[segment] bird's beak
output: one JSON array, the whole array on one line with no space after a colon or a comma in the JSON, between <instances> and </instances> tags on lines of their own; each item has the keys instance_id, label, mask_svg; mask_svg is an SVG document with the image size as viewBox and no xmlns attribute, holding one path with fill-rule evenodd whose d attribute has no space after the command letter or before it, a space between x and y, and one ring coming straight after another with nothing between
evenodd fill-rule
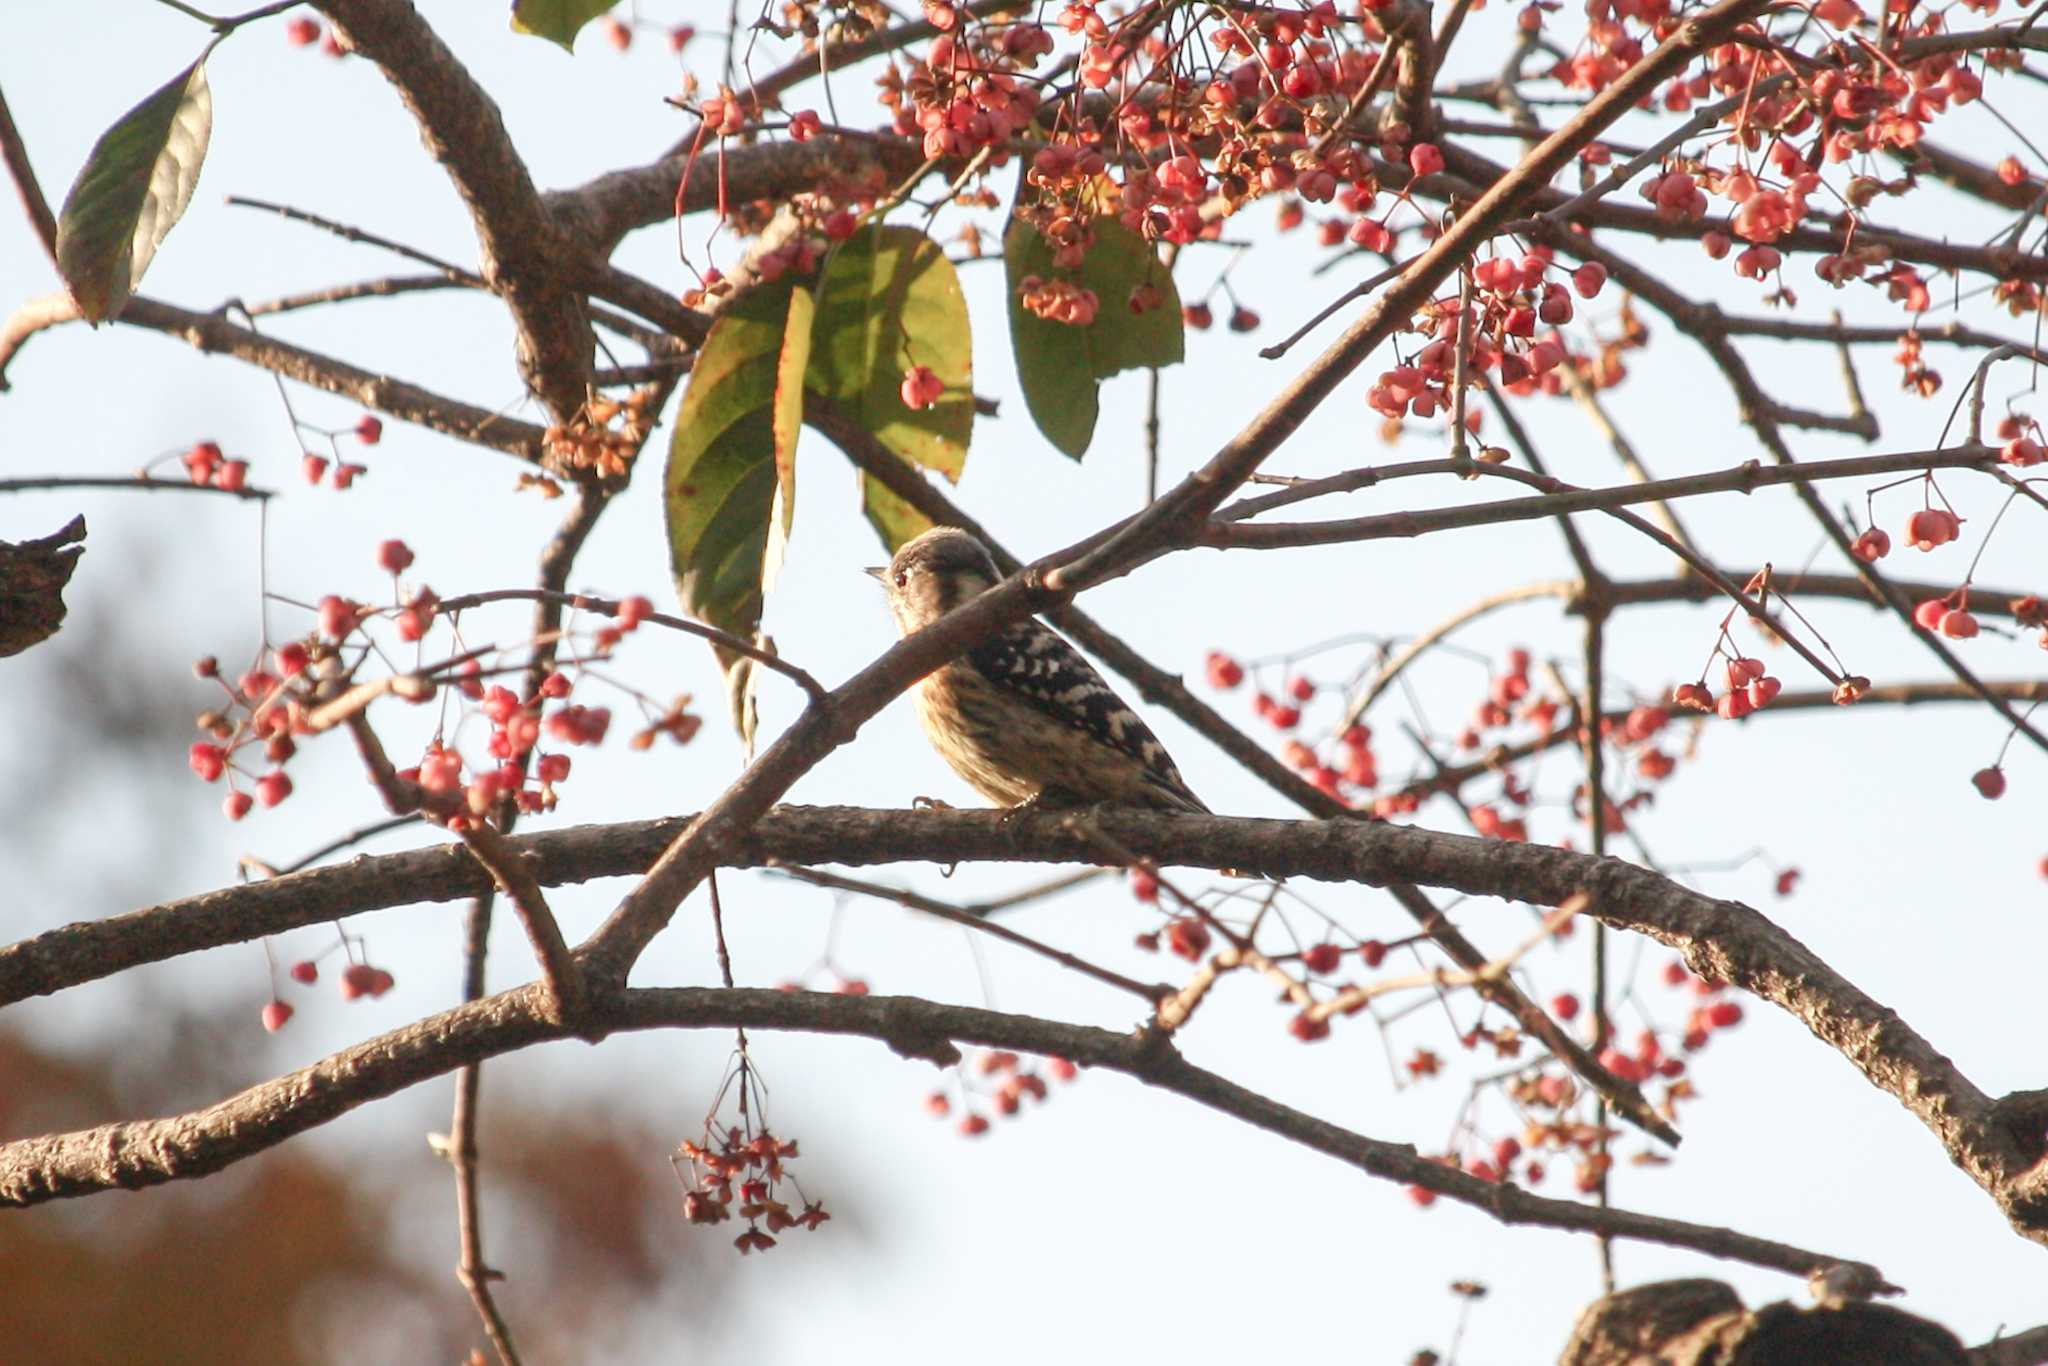
<instances>
[{"instance_id":1,"label":"bird's beak","mask_svg":"<svg viewBox=\"0 0 2048 1366\"><path fill-rule=\"evenodd\" d=\"M862 572L878 581L882 581L888 572L887 566L865 567Z\"/></svg>"}]
</instances>

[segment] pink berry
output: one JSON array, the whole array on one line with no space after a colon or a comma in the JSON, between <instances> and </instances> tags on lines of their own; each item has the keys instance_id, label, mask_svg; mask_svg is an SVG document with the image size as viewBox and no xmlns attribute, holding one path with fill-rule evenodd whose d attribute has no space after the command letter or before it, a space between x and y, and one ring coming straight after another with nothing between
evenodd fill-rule
<instances>
[{"instance_id":1,"label":"pink berry","mask_svg":"<svg viewBox=\"0 0 2048 1366\"><path fill-rule=\"evenodd\" d=\"M231 459L223 462L213 477L212 482L215 487L232 492L239 492L246 488L248 468L248 461L239 459Z\"/></svg>"},{"instance_id":2,"label":"pink berry","mask_svg":"<svg viewBox=\"0 0 2048 1366\"><path fill-rule=\"evenodd\" d=\"M213 782L220 778L225 769L225 752L220 746L203 742L195 742L189 748L189 762L192 769L204 782Z\"/></svg>"},{"instance_id":3,"label":"pink berry","mask_svg":"<svg viewBox=\"0 0 2048 1366\"><path fill-rule=\"evenodd\" d=\"M223 802L223 813L230 821L239 821L249 812L253 805L253 799L248 793L237 790L228 793Z\"/></svg>"},{"instance_id":4,"label":"pink berry","mask_svg":"<svg viewBox=\"0 0 2048 1366\"><path fill-rule=\"evenodd\" d=\"M1572 272L1573 289L1583 298L1591 299L1599 294L1607 281L1608 273L1604 265L1597 262L1586 262Z\"/></svg>"},{"instance_id":5,"label":"pink berry","mask_svg":"<svg viewBox=\"0 0 2048 1366\"><path fill-rule=\"evenodd\" d=\"M337 641L343 639L354 631L360 617L360 610L356 603L331 594L322 598L318 605L319 628L322 635Z\"/></svg>"},{"instance_id":6,"label":"pink berry","mask_svg":"<svg viewBox=\"0 0 2048 1366\"><path fill-rule=\"evenodd\" d=\"M1939 629L1942 635L1956 639L1968 639L1977 635L1979 628L1977 620L1972 613L1962 609L1954 609L1944 613L1940 620Z\"/></svg>"},{"instance_id":7,"label":"pink berry","mask_svg":"<svg viewBox=\"0 0 2048 1366\"><path fill-rule=\"evenodd\" d=\"M1436 144L1428 142L1414 144L1409 151L1409 163L1412 173L1417 177L1432 175L1442 171L1445 164L1442 152Z\"/></svg>"},{"instance_id":8,"label":"pink berry","mask_svg":"<svg viewBox=\"0 0 2048 1366\"><path fill-rule=\"evenodd\" d=\"M274 1033L282 1029L294 1013L294 1009L290 1004L274 998L263 1007L261 1014L262 1024L266 1031Z\"/></svg>"},{"instance_id":9,"label":"pink berry","mask_svg":"<svg viewBox=\"0 0 2048 1366\"><path fill-rule=\"evenodd\" d=\"M289 776L280 770L272 770L257 781L257 796L265 807L275 807L291 795L293 786Z\"/></svg>"},{"instance_id":10,"label":"pink berry","mask_svg":"<svg viewBox=\"0 0 2048 1366\"><path fill-rule=\"evenodd\" d=\"M377 980L377 970L364 963L352 963L342 972L340 988L344 1000L353 1001L373 993L373 987Z\"/></svg>"}]
</instances>

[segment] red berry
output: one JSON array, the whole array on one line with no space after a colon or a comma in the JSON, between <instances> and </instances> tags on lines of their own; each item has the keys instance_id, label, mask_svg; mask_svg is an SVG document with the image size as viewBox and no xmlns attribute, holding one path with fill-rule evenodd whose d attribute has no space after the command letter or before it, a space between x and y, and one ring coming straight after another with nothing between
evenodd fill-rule
<instances>
[{"instance_id":1,"label":"red berry","mask_svg":"<svg viewBox=\"0 0 2048 1366\"><path fill-rule=\"evenodd\" d=\"M339 641L353 632L359 620L360 610L357 604L332 594L322 597L318 606L319 629L324 636Z\"/></svg>"},{"instance_id":2,"label":"red berry","mask_svg":"<svg viewBox=\"0 0 2048 1366\"><path fill-rule=\"evenodd\" d=\"M1714 706L1713 696L1703 683L1685 683L1675 688L1673 694L1673 703L1704 711L1711 711Z\"/></svg>"},{"instance_id":3,"label":"red berry","mask_svg":"<svg viewBox=\"0 0 2048 1366\"><path fill-rule=\"evenodd\" d=\"M300 960L292 965L288 971L291 978L297 983L309 985L318 980L318 966L313 960Z\"/></svg>"},{"instance_id":4,"label":"red berry","mask_svg":"<svg viewBox=\"0 0 2048 1366\"><path fill-rule=\"evenodd\" d=\"M979 1114L969 1114L961 1119L956 1127L958 1132L965 1137L977 1137L986 1133L991 1126L987 1118Z\"/></svg>"},{"instance_id":5,"label":"red berry","mask_svg":"<svg viewBox=\"0 0 2048 1366\"><path fill-rule=\"evenodd\" d=\"M1234 309L1228 320L1228 327L1232 332L1245 333L1254 330L1260 326L1261 318L1255 311L1240 306Z\"/></svg>"},{"instance_id":6,"label":"red berry","mask_svg":"<svg viewBox=\"0 0 2048 1366\"><path fill-rule=\"evenodd\" d=\"M1990 766L1980 770L1972 775L1971 781L1982 797L1988 800L1995 800L2002 796L2006 789L2006 780L2002 769L1996 766Z\"/></svg>"},{"instance_id":7,"label":"red berry","mask_svg":"<svg viewBox=\"0 0 2048 1366\"><path fill-rule=\"evenodd\" d=\"M1573 271L1572 276L1573 287L1582 298L1591 299L1600 293L1606 282L1608 273L1605 267L1597 262L1586 262Z\"/></svg>"},{"instance_id":8,"label":"red berry","mask_svg":"<svg viewBox=\"0 0 2048 1366\"><path fill-rule=\"evenodd\" d=\"M653 614L653 605L647 597L640 595L628 596L621 601L615 615L615 621L621 630L631 631Z\"/></svg>"},{"instance_id":9,"label":"red berry","mask_svg":"<svg viewBox=\"0 0 2048 1366\"><path fill-rule=\"evenodd\" d=\"M240 821L253 806L253 799L248 793L237 790L228 793L223 802L223 813L230 821Z\"/></svg>"},{"instance_id":10,"label":"red berry","mask_svg":"<svg viewBox=\"0 0 2048 1366\"><path fill-rule=\"evenodd\" d=\"M1212 650L1206 657L1206 669L1207 679L1211 687L1220 690L1230 690L1242 683L1245 673L1241 664L1231 657Z\"/></svg>"},{"instance_id":11,"label":"red berry","mask_svg":"<svg viewBox=\"0 0 2048 1366\"><path fill-rule=\"evenodd\" d=\"M1923 600L1915 607L1913 615L1915 623L1925 630L1934 631L1939 629L1942 619L1950 610L1947 601L1941 598Z\"/></svg>"},{"instance_id":12,"label":"red berry","mask_svg":"<svg viewBox=\"0 0 2048 1366\"><path fill-rule=\"evenodd\" d=\"M923 410L931 407L944 395L945 385L928 366L916 365L906 371L899 389L899 394L905 406L913 410Z\"/></svg>"},{"instance_id":13,"label":"red berry","mask_svg":"<svg viewBox=\"0 0 2048 1366\"><path fill-rule=\"evenodd\" d=\"M1376 940L1367 940L1358 947L1361 959L1368 968L1377 968L1384 959L1388 949L1385 944Z\"/></svg>"},{"instance_id":14,"label":"red berry","mask_svg":"<svg viewBox=\"0 0 2048 1366\"><path fill-rule=\"evenodd\" d=\"M1960 520L1952 513L1944 509L1926 508L1912 514L1907 524L1905 538L1913 547L1925 552L1956 539L1960 530Z\"/></svg>"},{"instance_id":15,"label":"red berry","mask_svg":"<svg viewBox=\"0 0 2048 1366\"><path fill-rule=\"evenodd\" d=\"M223 462L212 478L213 485L225 491L238 492L246 488L248 468L248 461L239 459L231 459Z\"/></svg>"},{"instance_id":16,"label":"red berry","mask_svg":"<svg viewBox=\"0 0 2048 1366\"><path fill-rule=\"evenodd\" d=\"M332 482L334 488L339 492L350 488L355 477L367 471L365 466L352 463L341 463L335 467Z\"/></svg>"},{"instance_id":17,"label":"red berry","mask_svg":"<svg viewBox=\"0 0 2048 1366\"><path fill-rule=\"evenodd\" d=\"M353 1001L372 993L377 980L377 970L365 963L352 963L341 973L340 990L344 1000Z\"/></svg>"},{"instance_id":18,"label":"red berry","mask_svg":"<svg viewBox=\"0 0 2048 1366\"><path fill-rule=\"evenodd\" d=\"M306 669L310 661L308 649L303 642L291 642L277 648L273 655L273 662L277 672L285 678L295 677Z\"/></svg>"},{"instance_id":19,"label":"red berry","mask_svg":"<svg viewBox=\"0 0 2048 1366\"><path fill-rule=\"evenodd\" d=\"M1283 730L1291 729L1300 723L1302 713L1298 707L1290 705L1274 705L1267 714L1267 718L1274 727Z\"/></svg>"},{"instance_id":20,"label":"red berry","mask_svg":"<svg viewBox=\"0 0 2048 1366\"><path fill-rule=\"evenodd\" d=\"M1878 528L1872 527L1865 530L1852 545L1852 553L1869 564L1886 557L1891 547L1890 535Z\"/></svg>"},{"instance_id":21,"label":"red berry","mask_svg":"<svg viewBox=\"0 0 2048 1366\"><path fill-rule=\"evenodd\" d=\"M292 783L287 774L280 770L273 770L259 779L256 785L257 795L265 807L274 807L289 797L293 789Z\"/></svg>"},{"instance_id":22,"label":"red berry","mask_svg":"<svg viewBox=\"0 0 2048 1366\"><path fill-rule=\"evenodd\" d=\"M1976 636L1979 630L1979 625L1973 614L1963 609L1953 609L1945 612L1940 619L1939 630L1942 635L1956 639L1967 639Z\"/></svg>"},{"instance_id":23,"label":"red berry","mask_svg":"<svg viewBox=\"0 0 2048 1366\"><path fill-rule=\"evenodd\" d=\"M1130 890L1135 899L1142 903L1151 904L1157 901L1159 893L1159 882L1157 876L1148 870L1140 868L1132 870L1130 874Z\"/></svg>"},{"instance_id":24,"label":"red berry","mask_svg":"<svg viewBox=\"0 0 2048 1366\"><path fill-rule=\"evenodd\" d=\"M1183 309L1183 319L1186 326L1198 330L1205 330L1213 325L1214 319L1210 306L1204 303L1186 304Z\"/></svg>"},{"instance_id":25,"label":"red berry","mask_svg":"<svg viewBox=\"0 0 2048 1366\"><path fill-rule=\"evenodd\" d=\"M274 998L263 1007L261 1014L262 1024L266 1031L274 1033L282 1029L294 1013L294 1009L290 1004Z\"/></svg>"},{"instance_id":26,"label":"red berry","mask_svg":"<svg viewBox=\"0 0 2048 1366\"><path fill-rule=\"evenodd\" d=\"M1423 142L1410 147L1408 159L1412 173L1417 177L1432 175L1442 171L1445 164L1442 152L1435 143Z\"/></svg>"},{"instance_id":27,"label":"red berry","mask_svg":"<svg viewBox=\"0 0 2048 1366\"><path fill-rule=\"evenodd\" d=\"M1335 971L1341 962L1341 951L1336 944L1326 942L1317 944L1304 951L1302 961L1309 971L1319 974L1327 974Z\"/></svg>"},{"instance_id":28,"label":"red berry","mask_svg":"<svg viewBox=\"0 0 2048 1366\"><path fill-rule=\"evenodd\" d=\"M300 47L311 45L320 39L322 30L318 22L309 17L300 16L288 21L284 30L287 41L290 45Z\"/></svg>"},{"instance_id":29,"label":"red berry","mask_svg":"<svg viewBox=\"0 0 2048 1366\"><path fill-rule=\"evenodd\" d=\"M382 430L381 420L373 414L365 414L358 421L354 428L355 437L364 445L375 445L380 441Z\"/></svg>"},{"instance_id":30,"label":"red berry","mask_svg":"<svg viewBox=\"0 0 2048 1366\"><path fill-rule=\"evenodd\" d=\"M1560 1020L1568 1022L1576 1018L1581 1008L1579 999L1575 994L1566 992L1554 996L1550 1004L1552 1011Z\"/></svg>"},{"instance_id":31,"label":"red berry","mask_svg":"<svg viewBox=\"0 0 2048 1366\"><path fill-rule=\"evenodd\" d=\"M218 444L211 441L196 443L181 459L192 482L196 484L209 484L216 470L224 457Z\"/></svg>"},{"instance_id":32,"label":"red berry","mask_svg":"<svg viewBox=\"0 0 2048 1366\"><path fill-rule=\"evenodd\" d=\"M385 571L394 575L399 574L414 563L415 556L403 540L391 539L380 543L377 556L377 562Z\"/></svg>"},{"instance_id":33,"label":"red berry","mask_svg":"<svg viewBox=\"0 0 2048 1366\"><path fill-rule=\"evenodd\" d=\"M1743 1008L1739 1003L1732 1001L1719 1001L1708 1007L1705 1013L1707 1021L1713 1028L1724 1029L1732 1027L1740 1023L1744 1016Z\"/></svg>"},{"instance_id":34,"label":"red berry","mask_svg":"<svg viewBox=\"0 0 2048 1366\"><path fill-rule=\"evenodd\" d=\"M630 48L633 37L632 28L614 16L606 16L603 29L607 40L617 51L624 52Z\"/></svg>"},{"instance_id":35,"label":"red berry","mask_svg":"<svg viewBox=\"0 0 2048 1366\"><path fill-rule=\"evenodd\" d=\"M216 781L225 770L225 752L220 746L203 742L195 742L190 747L188 760L192 770L206 782Z\"/></svg>"},{"instance_id":36,"label":"red berry","mask_svg":"<svg viewBox=\"0 0 2048 1366\"><path fill-rule=\"evenodd\" d=\"M1206 952L1211 942L1210 932L1204 923L1190 917L1183 917L1172 922L1168 931L1168 945L1172 952L1192 962L1198 962Z\"/></svg>"},{"instance_id":37,"label":"red berry","mask_svg":"<svg viewBox=\"0 0 2048 1366\"><path fill-rule=\"evenodd\" d=\"M1305 703L1313 698L1317 692L1316 685L1305 677L1297 676L1288 683L1288 692L1296 701Z\"/></svg>"},{"instance_id":38,"label":"red berry","mask_svg":"<svg viewBox=\"0 0 2048 1366\"><path fill-rule=\"evenodd\" d=\"M1314 1042L1328 1037L1331 1031L1328 1021L1311 1017L1305 1013L1295 1015L1289 1025L1289 1032L1297 1039L1303 1042Z\"/></svg>"}]
</instances>

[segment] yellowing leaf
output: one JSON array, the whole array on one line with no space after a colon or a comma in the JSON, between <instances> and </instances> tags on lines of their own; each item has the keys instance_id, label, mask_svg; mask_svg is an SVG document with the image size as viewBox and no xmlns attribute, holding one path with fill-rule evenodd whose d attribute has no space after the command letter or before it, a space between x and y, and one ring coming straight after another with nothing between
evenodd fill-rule
<instances>
[{"instance_id":1,"label":"yellowing leaf","mask_svg":"<svg viewBox=\"0 0 2048 1366\"><path fill-rule=\"evenodd\" d=\"M612 9L617 0L514 0L511 23L513 31L547 38L571 53L576 37L584 26Z\"/></svg>"},{"instance_id":2,"label":"yellowing leaf","mask_svg":"<svg viewBox=\"0 0 2048 1366\"><path fill-rule=\"evenodd\" d=\"M100 137L68 193L58 221L58 267L82 318L95 323L118 317L162 241L190 203L209 141L213 110L202 57L125 114Z\"/></svg>"},{"instance_id":3,"label":"yellowing leaf","mask_svg":"<svg viewBox=\"0 0 2048 1366\"><path fill-rule=\"evenodd\" d=\"M673 573L686 613L757 644L766 587L772 575L771 542L778 560L793 516L795 441L801 418L801 377L808 355L811 307L808 291L788 284L759 286L720 315L700 349L678 413L663 487ZM751 660L730 650L714 647L726 676L736 724L751 746Z\"/></svg>"}]
</instances>

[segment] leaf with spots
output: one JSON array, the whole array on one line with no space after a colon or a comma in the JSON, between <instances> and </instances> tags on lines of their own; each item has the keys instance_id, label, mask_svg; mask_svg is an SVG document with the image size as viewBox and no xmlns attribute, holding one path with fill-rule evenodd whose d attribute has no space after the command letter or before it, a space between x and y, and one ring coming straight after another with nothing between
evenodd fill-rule
<instances>
[{"instance_id":1,"label":"leaf with spots","mask_svg":"<svg viewBox=\"0 0 2048 1366\"><path fill-rule=\"evenodd\" d=\"M700 620L759 644L765 591L770 587L793 521L796 440L801 425L802 385L811 339L811 294L803 287L779 283L756 288L721 313L699 351L677 417L663 485L672 566L683 610ZM751 748L753 664L744 655L713 647L726 674L736 727Z\"/></svg>"}]
</instances>

